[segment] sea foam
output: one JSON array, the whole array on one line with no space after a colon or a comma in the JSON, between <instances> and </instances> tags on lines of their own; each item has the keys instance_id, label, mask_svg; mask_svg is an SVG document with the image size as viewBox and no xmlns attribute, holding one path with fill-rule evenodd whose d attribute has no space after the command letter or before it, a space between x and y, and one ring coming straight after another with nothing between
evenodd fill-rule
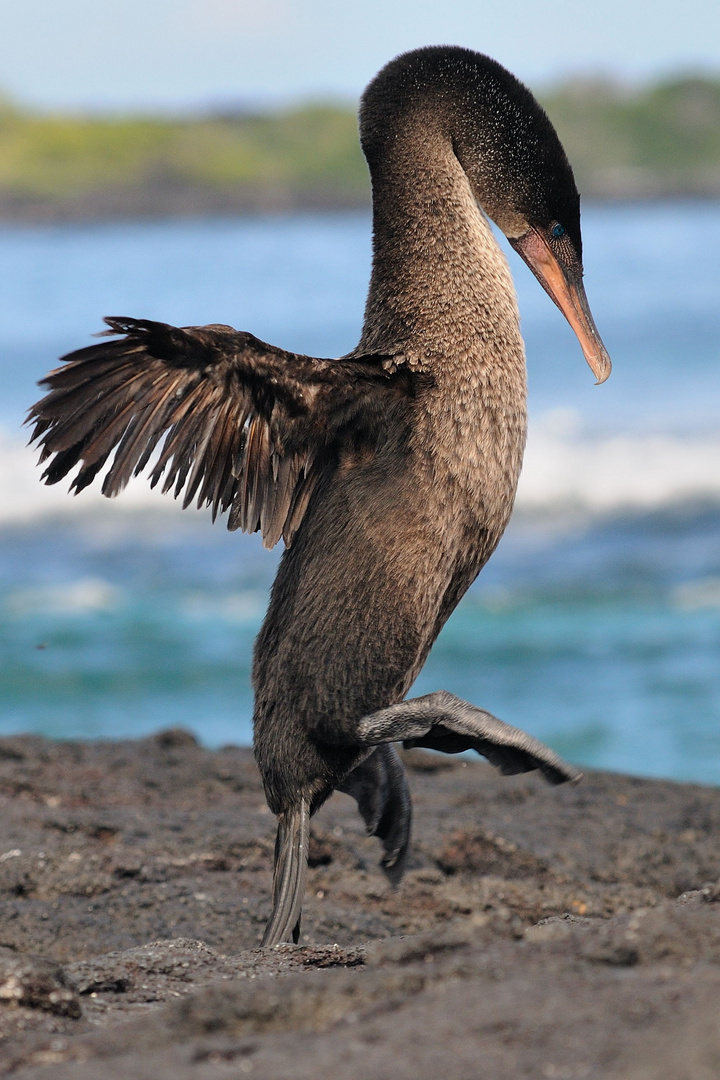
<instances>
[{"instance_id":1,"label":"sea foam","mask_svg":"<svg viewBox=\"0 0 720 1080\"><path fill-rule=\"evenodd\" d=\"M610 434L594 434L583 429L579 416L570 410L557 410L545 414L531 424L517 499L518 508L528 511L576 507L592 514L655 510L685 502L720 502L720 430L678 434L665 433L637 434L628 431Z\"/></svg>"}]
</instances>

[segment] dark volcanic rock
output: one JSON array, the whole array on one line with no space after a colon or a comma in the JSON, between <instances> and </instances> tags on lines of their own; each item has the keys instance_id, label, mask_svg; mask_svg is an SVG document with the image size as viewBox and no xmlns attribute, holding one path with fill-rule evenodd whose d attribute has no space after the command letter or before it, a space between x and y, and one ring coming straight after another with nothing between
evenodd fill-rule
<instances>
[{"instance_id":1,"label":"dark volcanic rock","mask_svg":"<svg viewBox=\"0 0 720 1080\"><path fill-rule=\"evenodd\" d=\"M36 1008L60 1016L67 1016L77 1020L82 1014L75 986L60 965L47 958L29 954L19 955L8 949L0 949L0 1002L10 1006Z\"/></svg>"},{"instance_id":2,"label":"dark volcanic rock","mask_svg":"<svg viewBox=\"0 0 720 1080\"><path fill-rule=\"evenodd\" d=\"M0 1074L31 1080L200 1078L252 1074L265 1078L468 1078L699 1078L720 1075L717 1012L720 987L720 790L591 773L578 788L551 789L534 776L502 778L486 765L414 753L406 759L416 808L414 849L405 881L393 892L376 866L380 853L346 796L336 795L314 821L307 899L300 945L259 950L269 897L274 830L251 755L243 750L204 751L186 732L172 731L138 743L53 743L32 737L0 740L0 795L5 829L0 858Z\"/></svg>"}]
</instances>

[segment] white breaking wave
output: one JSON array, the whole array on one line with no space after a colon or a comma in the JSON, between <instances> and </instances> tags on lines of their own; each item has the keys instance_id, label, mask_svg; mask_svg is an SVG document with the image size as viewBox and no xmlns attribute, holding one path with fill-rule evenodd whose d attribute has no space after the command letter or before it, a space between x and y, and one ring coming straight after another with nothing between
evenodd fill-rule
<instances>
[{"instance_id":1,"label":"white breaking wave","mask_svg":"<svg viewBox=\"0 0 720 1080\"><path fill-rule=\"evenodd\" d=\"M593 435L583 430L578 416L571 411L557 410L532 421L516 505L520 511L545 513L570 508L594 515L636 510L653 510L684 501L720 502L720 431L684 435L664 434L633 434ZM0 430L0 524L25 524L43 518L82 514L113 516L142 511L166 515L182 513L178 502L151 489L145 477L133 480L119 498L107 501L94 486L75 497L68 496L68 480L52 487L40 483L36 449L26 447L20 439Z\"/></svg>"},{"instance_id":2,"label":"white breaking wave","mask_svg":"<svg viewBox=\"0 0 720 1080\"><path fill-rule=\"evenodd\" d=\"M132 480L119 498L109 500L100 493L99 485L90 487L75 497L67 493L72 478L67 478L56 485L48 486L40 482L41 472L37 465L38 453L37 448L25 446L21 438L14 437L0 429L0 524L25 524L42 518L102 512L106 514L125 514L129 511L150 510L160 513L180 513L179 505L172 498L164 497L157 491L152 489L143 477Z\"/></svg>"},{"instance_id":3,"label":"white breaking wave","mask_svg":"<svg viewBox=\"0 0 720 1080\"><path fill-rule=\"evenodd\" d=\"M550 510L554 508L575 507L594 514L633 510L654 510L680 502L699 501L720 502L720 430L695 434L635 434L591 435L583 431L579 417L571 410L558 410L546 414L531 424L517 499L518 508L524 510Z\"/></svg>"},{"instance_id":4,"label":"white breaking wave","mask_svg":"<svg viewBox=\"0 0 720 1080\"><path fill-rule=\"evenodd\" d=\"M84 578L53 586L30 587L11 591L5 599L3 606L5 611L12 615L21 617L39 614L81 614L112 611L120 605L121 591L101 578Z\"/></svg>"}]
</instances>

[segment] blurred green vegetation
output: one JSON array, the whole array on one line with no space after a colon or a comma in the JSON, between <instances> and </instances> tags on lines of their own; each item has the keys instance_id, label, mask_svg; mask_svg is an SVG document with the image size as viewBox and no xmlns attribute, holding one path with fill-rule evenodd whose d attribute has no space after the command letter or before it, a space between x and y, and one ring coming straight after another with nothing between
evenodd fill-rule
<instances>
[{"instance_id":1,"label":"blurred green vegetation","mask_svg":"<svg viewBox=\"0 0 720 1080\"><path fill-rule=\"evenodd\" d=\"M365 205L370 201L367 172L358 144L354 111L334 105L311 105L269 114L230 113L190 119L38 115L0 98L0 215L5 218L74 218L266 211L300 208L336 208ZM606 82L572 82L540 95L565 145L585 197L622 199L685 196L720 197L720 80L686 76L630 92Z\"/></svg>"},{"instance_id":2,"label":"blurred green vegetation","mask_svg":"<svg viewBox=\"0 0 720 1080\"><path fill-rule=\"evenodd\" d=\"M542 97L543 103L556 126L574 168L581 193L602 198L696 196L720 197L720 80L689 76L665 81L633 92L625 91L605 82L578 82L565 85Z\"/></svg>"},{"instance_id":3,"label":"blurred green vegetation","mask_svg":"<svg viewBox=\"0 0 720 1080\"><path fill-rule=\"evenodd\" d=\"M201 119L79 117L55 115L39 116L20 110L7 102L0 103L0 215L5 216L92 217L139 213L161 214L274 210L303 206L336 207L364 205L370 199L367 172L358 144L356 119L353 110L317 104L275 114L212 116Z\"/></svg>"}]
</instances>

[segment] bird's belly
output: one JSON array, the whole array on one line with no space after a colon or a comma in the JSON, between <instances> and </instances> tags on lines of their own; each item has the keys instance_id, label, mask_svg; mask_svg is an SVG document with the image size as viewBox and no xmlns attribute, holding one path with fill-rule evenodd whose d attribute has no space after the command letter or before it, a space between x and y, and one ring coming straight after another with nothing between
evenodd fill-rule
<instances>
[{"instance_id":1,"label":"bird's belly","mask_svg":"<svg viewBox=\"0 0 720 1080\"><path fill-rule=\"evenodd\" d=\"M472 514L458 512L458 498L450 499L446 486L439 492L421 471L408 469L404 474L336 476L311 506L292 547L285 553L275 582L268 612L256 644L254 670L256 755L262 771L277 781L277 760L294 757L295 767L304 773L329 769L324 782L333 785L333 776L341 746L350 744L359 718L403 698L419 671L440 628L481 567L490 540Z\"/></svg>"}]
</instances>

